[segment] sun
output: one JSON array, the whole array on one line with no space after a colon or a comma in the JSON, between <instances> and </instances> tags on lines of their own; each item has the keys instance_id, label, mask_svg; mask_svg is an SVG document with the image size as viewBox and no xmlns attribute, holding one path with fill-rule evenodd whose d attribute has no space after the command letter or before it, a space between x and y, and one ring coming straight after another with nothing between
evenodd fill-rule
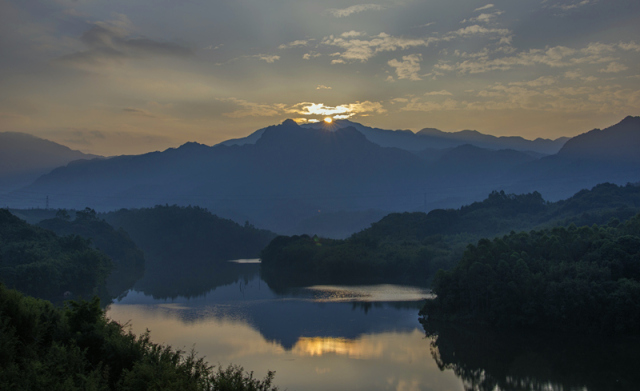
<instances>
[{"instance_id":1,"label":"sun","mask_svg":"<svg viewBox=\"0 0 640 391\"><path fill-rule=\"evenodd\" d=\"M331 124L333 120L332 119L331 117L325 117L324 120L325 123L330 124Z\"/></svg>"}]
</instances>

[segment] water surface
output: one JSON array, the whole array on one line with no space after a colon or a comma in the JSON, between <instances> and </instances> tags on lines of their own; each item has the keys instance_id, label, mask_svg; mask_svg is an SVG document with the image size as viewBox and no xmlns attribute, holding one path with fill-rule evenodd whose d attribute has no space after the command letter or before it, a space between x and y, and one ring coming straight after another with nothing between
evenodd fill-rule
<instances>
[{"instance_id":1,"label":"water surface","mask_svg":"<svg viewBox=\"0 0 640 391\"><path fill-rule=\"evenodd\" d=\"M212 278L213 287L204 294L162 297L157 293L176 289L161 289L148 283L142 286L152 292L132 291L108 308L108 317L123 323L127 323L136 335L150 329L152 340L186 350L194 349L212 365L240 364L261 378L270 370L276 371L275 383L283 390L507 390L599 390L634 389L639 382L635 369L639 361L637 340L605 341L598 338L567 338L547 335L498 333L470 328L455 328L434 324L421 325L418 321L418 310L429 293L425 288L393 285L358 286L316 286L273 292L258 274L259 264L239 263L236 277L226 268L224 278Z\"/></svg>"}]
</instances>

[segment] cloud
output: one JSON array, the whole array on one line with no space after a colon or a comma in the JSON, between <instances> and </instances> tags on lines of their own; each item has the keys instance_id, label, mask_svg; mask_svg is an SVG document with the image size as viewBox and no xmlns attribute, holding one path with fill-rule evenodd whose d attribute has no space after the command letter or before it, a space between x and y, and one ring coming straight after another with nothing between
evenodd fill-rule
<instances>
[{"instance_id":1,"label":"cloud","mask_svg":"<svg viewBox=\"0 0 640 391\"><path fill-rule=\"evenodd\" d=\"M234 103L242 108L240 109L229 113L225 113L224 115L231 118L258 117L269 117L281 115L286 106L283 104L260 104L234 98L217 99L219 100Z\"/></svg>"},{"instance_id":2,"label":"cloud","mask_svg":"<svg viewBox=\"0 0 640 391\"><path fill-rule=\"evenodd\" d=\"M449 34L448 35L449 39L454 36L468 36L477 35L496 34L500 36L507 36L511 34L511 31L507 29L502 29L488 28L478 25L472 25L464 28L459 29Z\"/></svg>"},{"instance_id":3,"label":"cloud","mask_svg":"<svg viewBox=\"0 0 640 391\"><path fill-rule=\"evenodd\" d=\"M286 44L282 44L277 48L281 49L285 49L302 46L305 46L309 44L310 40L296 40Z\"/></svg>"},{"instance_id":4,"label":"cloud","mask_svg":"<svg viewBox=\"0 0 640 391\"><path fill-rule=\"evenodd\" d=\"M356 101L355 103L339 105L337 106L327 106L322 103L303 102L295 105L288 109L286 113L292 113L309 116L313 115L318 116L333 116L342 115L341 119L349 118L356 115L361 115L371 113L382 113L386 112L381 103L377 102L366 101L362 102Z\"/></svg>"},{"instance_id":5,"label":"cloud","mask_svg":"<svg viewBox=\"0 0 640 391\"><path fill-rule=\"evenodd\" d=\"M604 73L616 73L624 71L630 68L622 64L615 62L610 62L607 67L599 70L599 72Z\"/></svg>"},{"instance_id":6,"label":"cloud","mask_svg":"<svg viewBox=\"0 0 640 391\"><path fill-rule=\"evenodd\" d=\"M605 45L597 43L592 43L580 50L563 46L559 46L543 49L535 49L501 57L492 58L488 55L480 56L471 60L466 60L452 64L441 60L434 68L441 71L457 71L461 73L481 73L499 70L503 71L511 69L518 66L523 66L546 65L553 68L566 67L583 64L599 64L607 62L611 62L615 59L608 55L611 51L616 49L616 45ZM466 54L466 57L475 57L475 56Z\"/></svg>"},{"instance_id":7,"label":"cloud","mask_svg":"<svg viewBox=\"0 0 640 391\"><path fill-rule=\"evenodd\" d=\"M333 88L328 86L323 85L319 85L315 88L318 90L325 89L331 90Z\"/></svg>"},{"instance_id":8,"label":"cloud","mask_svg":"<svg viewBox=\"0 0 640 391\"><path fill-rule=\"evenodd\" d=\"M340 36L344 38L350 38L357 37L365 35L366 34L362 32L358 32L354 30L350 30L352 31L344 32L340 35Z\"/></svg>"},{"instance_id":9,"label":"cloud","mask_svg":"<svg viewBox=\"0 0 640 391\"><path fill-rule=\"evenodd\" d=\"M489 9L494 7L494 4L488 4L486 5L475 9L474 12L476 12Z\"/></svg>"},{"instance_id":10,"label":"cloud","mask_svg":"<svg viewBox=\"0 0 640 391\"><path fill-rule=\"evenodd\" d=\"M129 114L147 117L154 118L156 117L149 112L145 110L134 108L123 108L122 111Z\"/></svg>"},{"instance_id":11,"label":"cloud","mask_svg":"<svg viewBox=\"0 0 640 391\"><path fill-rule=\"evenodd\" d=\"M384 9L384 7L380 5L374 4L359 4L361 5L356 5L343 9L328 9L327 11L335 17L339 18L348 16L353 14L358 13L365 11L372 10L379 11Z\"/></svg>"},{"instance_id":12,"label":"cloud","mask_svg":"<svg viewBox=\"0 0 640 391\"><path fill-rule=\"evenodd\" d=\"M556 83L556 79L554 77L548 76L543 76L534 80L523 82L513 82L509 83L509 85L516 86L524 86L535 87L546 86L551 85Z\"/></svg>"},{"instance_id":13,"label":"cloud","mask_svg":"<svg viewBox=\"0 0 640 391\"><path fill-rule=\"evenodd\" d=\"M416 29L421 28L428 27L435 24L435 22L430 22L428 23L427 23L412 27L412 29Z\"/></svg>"},{"instance_id":14,"label":"cloud","mask_svg":"<svg viewBox=\"0 0 640 391\"><path fill-rule=\"evenodd\" d=\"M451 99L447 99L443 102L421 101L420 98L412 98L405 106L400 109L400 111L417 111L421 112L444 111L448 111L460 109L464 106L455 100Z\"/></svg>"},{"instance_id":15,"label":"cloud","mask_svg":"<svg viewBox=\"0 0 640 391\"><path fill-rule=\"evenodd\" d=\"M631 51L640 52L640 45L635 43L634 41L631 41L627 43L620 42L618 45L620 48L626 51Z\"/></svg>"},{"instance_id":16,"label":"cloud","mask_svg":"<svg viewBox=\"0 0 640 391\"><path fill-rule=\"evenodd\" d=\"M622 114L636 111L640 109L640 90L618 86L610 86L558 85L557 81L553 83L541 77L530 82L514 83L507 85L496 83L483 90L478 91L474 100L461 100L447 99L443 101L434 101L424 97L412 97L400 111L423 111L427 112L460 110L465 111L479 111L526 110L559 113L618 113ZM403 103L399 99L396 103Z\"/></svg>"},{"instance_id":17,"label":"cloud","mask_svg":"<svg viewBox=\"0 0 640 391\"><path fill-rule=\"evenodd\" d=\"M223 115L232 118L257 117L267 117L280 116L294 114L302 116L332 116L341 115L345 118L349 118L356 115L366 115L372 113L382 113L386 112L381 103L368 101L351 103L335 106L328 106L322 103L305 102L289 105L280 103L270 104L265 104L255 103L240 99L234 98L217 99L219 100L233 103L241 107L239 109Z\"/></svg>"},{"instance_id":18,"label":"cloud","mask_svg":"<svg viewBox=\"0 0 640 391\"><path fill-rule=\"evenodd\" d=\"M87 48L87 50L75 52L58 58L57 62L69 65L86 66L94 66L105 62L139 58L143 58L159 56L185 58L195 55L191 49L175 43L158 41L145 37L132 37L129 32L131 28L131 23L125 15L117 15L117 19L106 22L94 22L92 27L81 35L80 40Z\"/></svg>"},{"instance_id":19,"label":"cloud","mask_svg":"<svg viewBox=\"0 0 640 391\"><path fill-rule=\"evenodd\" d=\"M260 54L251 56L251 57L257 58L264 61L268 63L273 63L281 58L279 57L281 56L275 55Z\"/></svg>"},{"instance_id":20,"label":"cloud","mask_svg":"<svg viewBox=\"0 0 640 391\"><path fill-rule=\"evenodd\" d=\"M46 136L63 141L67 145L72 145L85 147L93 145L96 140L103 140L106 138L105 133L98 130L75 128L55 129L49 129Z\"/></svg>"},{"instance_id":21,"label":"cloud","mask_svg":"<svg viewBox=\"0 0 640 391\"><path fill-rule=\"evenodd\" d=\"M587 5L592 2L589 0L582 0L580 1L576 1L564 2L561 4L556 4L552 5L553 8L557 8L561 9L565 11L573 9Z\"/></svg>"},{"instance_id":22,"label":"cloud","mask_svg":"<svg viewBox=\"0 0 640 391\"><path fill-rule=\"evenodd\" d=\"M433 91L422 94L425 96L450 96L454 95L450 92L446 90L443 90L439 91Z\"/></svg>"},{"instance_id":23,"label":"cloud","mask_svg":"<svg viewBox=\"0 0 640 391\"><path fill-rule=\"evenodd\" d=\"M321 54L319 53L314 52L304 53L303 58L304 60L308 60L312 58L316 58L321 56Z\"/></svg>"},{"instance_id":24,"label":"cloud","mask_svg":"<svg viewBox=\"0 0 640 391\"><path fill-rule=\"evenodd\" d=\"M407 79L416 81L422 79L418 74L420 70L420 61L422 60L422 56L419 54L410 54L412 55L403 56L401 61L394 59L388 61L388 65L394 68L398 79Z\"/></svg>"},{"instance_id":25,"label":"cloud","mask_svg":"<svg viewBox=\"0 0 640 391\"><path fill-rule=\"evenodd\" d=\"M173 142L167 137L160 135L147 133L143 131L108 131L96 129L76 127L66 127L49 129L42 136L53 141L59 142L72 148L79 149L89 153L95 153L104 154L94 150L99 145L109 145L118 147L119 154L125 153L122 147L155 144L172 144Z\"/></svg>"},{"instance_id":26,"label":"cloud","mask_svg":"<svg viewBox=\"0 0 640 391\"><path fill-rule=\"evenodd\" d=\"M482 13L476 17L474 17L467 19L464 20L460 23L473 22L488 23L504 12L501 11L497 11L493 13Z\"/></svg>"},{"instance_id":27,"label":"cloud","mask_svg":"<svg viewBox=\"0 0 640 391\"><path fill-rule=\"evenodd\" d=\"M422 46L426 47L440 39L436 38L415 39L395 37L385 33L381 33L368 39L358 38L352 38L336 37L332 35L323 39L322 44L327 45L336 46L345 50L334 54L340 57L342 61L332 61L332 63L343 63L349 61L356 61L365 62L371 58L377 53Z\"/></svg>"}]
</instances>

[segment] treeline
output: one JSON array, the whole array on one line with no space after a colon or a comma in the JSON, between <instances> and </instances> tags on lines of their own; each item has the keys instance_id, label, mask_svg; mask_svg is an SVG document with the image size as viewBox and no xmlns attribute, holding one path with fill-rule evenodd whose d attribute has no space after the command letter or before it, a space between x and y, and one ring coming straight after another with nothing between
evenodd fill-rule
<instances>
[{"instance_id":1,"label":"treeline","mask_svg":"<svg viewBox=\"0 0 640 391\"><path fill-rule=\"evenodd\" d=\"M112 298L129 289L143 276L145 269L145 261L144 254L136 245L125 231L121 228L116 230L105 221L98 218L96 213L93 209L88 208L75 212L75 219L71 220L69 213L65 210L59 210L54 218L41 221L38 226L52 231L61 236L76 235L85 238L90 239L92 246L101 251L110 258L113 264L113 269L107 278L106 285L108 293Z\"/></svg>"},{"instance_id":2,"label":"treeline","mask_svg":"<svg viewBox=\"0 0 640 391\"><path fill-rule=\"evenodd\" d=\"M110 224L129 233L133 240L145 253L146 268L145 275L136 284L136 289L156 298L165 298L181 296L197 296L241 278L236 265L228 264L229 260L258 257L261 251L276 235L270 231L258 229L247 223L240 225L233 221L221 218L200 207L165 206L150 208L121 210L100 215Z\"/></svg>"},{"instance_id":3,"label":"treeline","mask_svg":"<svg viewBox=\"0 0 640 391\"><path fill-rule=\"evenodd\" d=\"M0 284L0 374L0 390L119 390L123 391L134 390L237 390L258 391L277 390L272 384L274 373L270 372L263 380L254 379L252 373L245 373L243 368L232 366L215 370L193 352L188 353L151 342L148 333L137 337L129 332L124 331L123 326L106 318L97 298L89 302L69 302L64 309L56 308L49 302L25 296Z\"/></svg>"},{"instance_id":4,"label":"treeline","mask_svg":"<svg viewBox=\"0 0 640 391\"><path fill-rule=\"evenodd\" d=\"M158 262L163 259L173 263L178 259L188 262L200 260L215 261L223 261L241 258L250 258L257 257L261 251L276 235L270 231L258 229L247 222L242 226L231 220L221 218L210 213L207 209L195 206L182 207L178 206L160 205L153 208L126 209L99 215L113 226L124 229L138 246L144 251L148 262Z\"/></svg>"},{"instance_id":5,"label":"treeline","mask_svg":"<svg viewBox=\"0 0 640 391\"><path fill-rule=\"evenodd\" d=\"M3 250L7 255L0 257L0 282L34 296L61 302L65 291L71 297L99 295L104 303L134 287L156 297L167 297L200 295L222 284L231 282L233 266L224 261L242 258L257 258L260 252L276 235L270 231L258 229L247 223L241 225L229 220L217 217L204 208L172 206L165 205L152 208L121 210L100 215L90 208L79 211L61 209L57 211L21 210L13 212L38 223L39 228L28 224L4 210L4 228L0 227L0 256ZM94 267L79 278L81 265L84 269ZM78 254L86 250L85 259L80 260ZM105 263L99 268L96 260Z\"/></svg>"},{"instance_id":6,"label":"treeline","mask_svg":"<svg viewBox=\"0 0 640 391\"><path fill-rule=\"evenodd\" d=\"M286 276L287 283L299 285L330 282L390 282L399 281L407 283L426 284L439 269L450 269L458 262L468 244L485 237L492 237L510 232L557 225L605 223L612 218L625 220L640 212L640 185L619 186L612 184L601 184L590 190L583 190L569 199L553 203L545 201L538 192L517 195L494 191L483 202L476 202L458 209L434 210L428 213L391 213L370 227L344 240L325 239L306 235L276 238L261 253L263 274L268 282L275 284L286 281L278 276Z\"/></svg>"},{"instance_id":7,"label":"treeline","mask_svg":"<svg viewBox=\"0 0 640 391\"><path fill-rule=\"evenodd\" d=\"M431 285L437 298L428 301L421 313L432 319L441 319L508 327L560 330L580 330L604 333L617 333L636 334L640 332L640 213L622 225L616 218L606 226L558 227L550 229L510 234L493 240L484 239L468 247L458 265L450 271L439 271Z\"/></svg>"},{"instance_id":8,"label":"treeline","mask_svg":"<svg viewBox=\"0 0 640 391\"><path fill-rule=\"evenodd\" d=\"M11 288L15 288L26 294L55 301L61 301L67 295L90 297L94 295L105 295L105 282L113 266L111 260L105 255L92 247L90 241L77 235L59 236L48 230L30 225L13 215L7 209L0 209L0 282Z\"/></svg>"}]
</instances>

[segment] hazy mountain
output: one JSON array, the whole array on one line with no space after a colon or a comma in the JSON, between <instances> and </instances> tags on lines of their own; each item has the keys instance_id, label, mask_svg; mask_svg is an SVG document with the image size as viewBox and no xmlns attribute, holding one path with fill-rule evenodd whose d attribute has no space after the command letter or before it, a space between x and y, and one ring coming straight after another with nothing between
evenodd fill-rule
<instances>
[{"instance_id":1,"label":"hazy mountain","mask_svg":"<svg viewBox=\"0 0 640 391\"><path fill-rule=\"evenodd\" d=\"M452 175L475 176L479 175L488 176L500 176L514 169L515 167L525 163L531 162L537 159L524 152L506 149L502 150L494 150L486 149L471 145L466 144L451 149L443 153L435 162L434 166L441 175Z\"/></svg>"},{"instance_id":2,"label":"hazy mountain","mask_svg":"<svg viewBox=\"0 0 640 391\"><path fill-rule=\"evenodd\" d=\"M80 159L90 159L99 157L95 155L85 154L54 142L23 133L13 132L0 132L0 192L7 191L29 184L35 179L57 167L67 164L72 161Z\"/></svg>"},{"instance_id":3,"label":"hazy mountain","mask_svg":"<svg viewBox=\"0 0 640 391\"><path fill-rule=\"evenodd\" d=\"M426 128L417 133L407 130L389 130L369 127L347 120L336 120L329 124L322 122L299 125L305 129L328 130L333 131L348 127L353 127L361 133L370 141L384 147L393 147L416 152L422 151L426 149L445 149L467 144L489 149L512 149L522 151L530 151L536 154L548 155L557 153L568 138L564 137L553 140L545 139L527 140L521 137L499 137L483 134L476 131L467 130L451 133L444 132L433 128ZM236 145L254 144L262 135L266 129L261 129L244 138L234 139L226 141L220 144L231 146Z\"/></svg>"},{"instance_id":4,"label":"hazy mountain","mask_svg":"<svg viewBox=\"0 0 640 391\"><path fill-rule=\"evenodd\" d=\"M366 210L381 203L386 206L393 203L394 193L417 181L424 170L422 161L413 154L399 149L383 148L370 142L353 127L330 132L302 128L289 119L280 125L269 127L255 144L209 147L195 143L188 143L178 148L136 156L123 156L100 160L86 161L58 168L40 178L32 185L22 190L24 194L50 196L52 207L83 207L89 205L100 210L128 207L138 207L169 203L202 205L221 216L245 215L253 223L285 231L292 223L328 210ZM11 204L19 204L21 193L15 192Z\"/></svg>"},{"instance_id":5,"label":"hazy mountain","mask_svg":"<svg viewBox=\"0 0 640 391\"><path fill-rule=\"evenodd\" d=\"M640 117L636 117L628 116L619 123L603 130L595 129L586 133L577 136L568 141L557 154L562 157L606 161L640 162Z\"/></svg>"},{"instance_id":6,"label":"hazy mountain","mask_svg":"<svg viewBox=\"0 0 640 391\"><path fill-rule=\"evenodd\" d=\"M547 199L553 201L567 197L582 189L604 182L623 184L640 181L640 165L625 161L566 156L567 152L539 159L528 152L512 150L495 150L469 145L461 145L442 150L428 149L417 153L398 148L381 147L355 127L329 129L298 126L294 121L288 120L281 124L261 129L262 134L252 143L209 146L191 142L162 152L78 162L54 170L27 187L0 198L0 204L25 208L42 205L42 199L49 196L51 206L81 209L87 206L100 210L153 206L159 204L199 205L220 216L242 223L247 222L280 233L309 233L313 229L331 236L345 236L347 225L335 229L332 235L327 227L330 221L339 224L345 213L372 210L383 212L404 211L426 211L436 208L452 208L481 199L493 190L503 190L513 193L539 192ZM618 134L617 130L629 126L626 121L607 130L604 134ZM351 226L360 229L368 223L365 219Z\"/></svg>"},{"instance_id":7,"label":"hazy mountain","mask_svg":"<svg viewBox=\"0 0 640 391\"><path fill-rule=\"evenodd\" d=\"M432 140L432 147L439 145L446 147L464 144L470 144L478 147L490 149L511 149L521 151L529 151L548 155L557 153L569 138L563 137L554 140L539 138L532 140L528 140L518 136L503 136L499 137L483 134L474 130L465 130L451 133L445 132L432 128L425 128L415 134Z\"/></svg>"},{"instance_id":8,"label":"hazy mountain","mask_svg":"<svg viewBox=\"0 0 640 391\"><path fill-rule=\"evenodd\" d=\"M505 190L516 192L539 191L547 198L553 200L563 198L573 189L580 189L589 188L598 183L607 182L622 184L640 181L640 153L640 117L633 117L629 116L617 124L603 130L596 129L577 136L569 140L558 154L542 158L520 166L511 173L509 180L512 186L505 186Z\"/></svg>"}]
</instances>

